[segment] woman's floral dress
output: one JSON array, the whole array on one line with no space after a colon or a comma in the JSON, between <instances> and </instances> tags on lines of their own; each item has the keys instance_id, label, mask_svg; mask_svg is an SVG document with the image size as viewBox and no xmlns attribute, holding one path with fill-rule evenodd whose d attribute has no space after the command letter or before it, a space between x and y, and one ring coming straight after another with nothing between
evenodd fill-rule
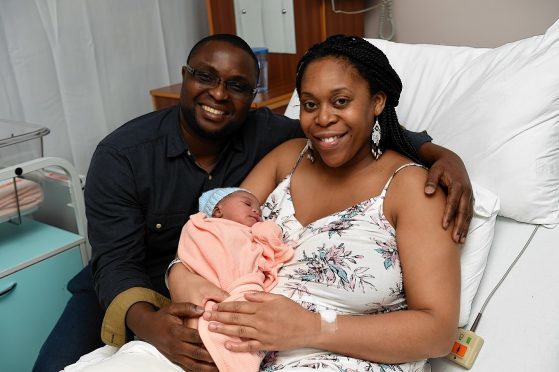
<instances>
[{"instance_id":1,"label":"woman's floral dress","mask_svg":"<svg viewBox=\"0 0 559 372\"><path fill-rule=\"evenodd\" d=\"M285 241L292 243L295 248L295 255L280 271L278 284L271 292L284 295L313 312L331 308L339 314L374 314L406 309L407 305L403 289L401 268L395 238L395 231L383 214L384 197L393 175L387 182L381 194L351 207L320 219L305 226L301 225L296 217L290 194L290 184L292 172L276 188L264 203L263 217L274 219L282 227ZM300 349L296 350L269 353L261 366L261 371L307 371L311 370L332 371L422 371L429 368L425 360L412 363L392 365L378 364L315 349Z\"/></svg>"}]
</instances>

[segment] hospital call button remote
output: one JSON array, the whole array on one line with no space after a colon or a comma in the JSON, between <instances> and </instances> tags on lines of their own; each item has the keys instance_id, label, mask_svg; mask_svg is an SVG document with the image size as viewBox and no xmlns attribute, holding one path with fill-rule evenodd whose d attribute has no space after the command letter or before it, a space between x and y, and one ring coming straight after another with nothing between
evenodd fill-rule
<instances>
[{"instance_id":1,"label":"hospital call button remote","mask_svg":"<svg viewBox=\"0 0 559 372\"><path fill-rule=\"evenodd\" d=\"M451 351L446 358L468 369L472 367L484 342L484 340L471 331L459 328L458 331L457 337L454 343Z\"/></svg>"}]
</instances>

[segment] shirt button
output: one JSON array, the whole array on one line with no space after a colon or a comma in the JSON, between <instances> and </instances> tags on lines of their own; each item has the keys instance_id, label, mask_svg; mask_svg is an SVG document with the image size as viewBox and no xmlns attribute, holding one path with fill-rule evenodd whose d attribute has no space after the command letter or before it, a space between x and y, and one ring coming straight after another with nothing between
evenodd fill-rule
<instances>
[{"instance_id":1,"label":"shirt button","mask_svg":"<svg viewBox=\"0 0 559 372\"><path fill-rule=\"evenodd\" d=\"M210 173L208 176L209 181L210 180L211 181L213 177L212 176Z\"/></svg>"},{"instance_id":2,"label":"shirt button","mask_svg":"<svg viewBox=\"0 0 559 372\"><path fill-rule=\"evenodd\" d=\"M187 149L187 153L190 157L191 156L191 152L188 150Z\"/></svg>"},{"instance_id":3,"label":"shirt button","mask_svg":"<svg viewBox=\"0 0 559 372\"><path fill-rule=\"evenodd\" d=\"M161 229L162 225L163 224L157 223L155 226L155 227L157 230Z\"/></svg>"}]
</instances>

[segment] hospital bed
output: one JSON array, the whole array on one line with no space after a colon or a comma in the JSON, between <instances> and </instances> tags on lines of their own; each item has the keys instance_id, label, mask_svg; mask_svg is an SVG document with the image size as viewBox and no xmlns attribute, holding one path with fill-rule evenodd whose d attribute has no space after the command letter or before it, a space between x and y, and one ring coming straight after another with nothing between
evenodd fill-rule
<instances>
[{"instance_id":1,"label":"hospital bed","mask_svg":"<svg viewBox=\"0 0 559 372\"><path fill-rule=\"evenodd\" d=\"M401 123L411 130L427 130L437 143L457 152L464 161L474 184L474 191L484 190L498 197L498 203L491 197L476 198L476 211L467 243L462 249L462 277L461 324L466 330L471 328L481 308L485 308L474 333L485 340L470 370L478 372L513 371L559 371L559 241L559 228L553 226L559 222L559 20L543 34L491 49L432 45L412 45L373 39L368 40L384 51L403 82L403 91L397 111ZM465 371L464 367L446 358L438 358L431 361L433 372ZM452 358L459 361L470 355L474 348L465 336L453 350L465 355ZM298 99L295 92L286 111L287 116L298 117Z\"/></svg>"},{"instance_id":2,"label":"hospital bed","mask_svg":"<svg viewBox=\"0 0 559 372\"><path fill-rule=\"evenodd\" d=\"M404 88L397 111L400 121L412 130L426 130L435 138L437 143L453 150L463 159L474 185L475 211L467 241L461 249L462 280L460 326L467 331L476 323L475 337L469 335L456 341L451 357L430 360L434 372L464 371L460 363L476 349L471 342L485 340L470 370L479 372L544 370L559 371L559 269L559 252L555 251L559 238L559 180L559 21L544 34L507 44L494 49L429 45L410 45L374 39L368 40L383 50L402 79ZM86 356L84 362L104 360L116 351L107 346ZM286 111L287 116L298 117L298 99L295 92Z\"/></svg>"}]
</instances>

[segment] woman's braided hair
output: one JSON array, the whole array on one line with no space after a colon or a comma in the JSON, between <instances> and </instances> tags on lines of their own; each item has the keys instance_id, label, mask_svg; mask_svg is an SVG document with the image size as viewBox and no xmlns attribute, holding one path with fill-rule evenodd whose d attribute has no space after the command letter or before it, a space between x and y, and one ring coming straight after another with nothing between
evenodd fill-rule
<instances>
[{"instance_id":1,"label":"woman's braided hair","mask_svg":"<svg viewBox=\"0 0 559 372\"><path fill-rule=\"evenodd\" d=\"M380 91L384 92L387 97L384 109L378 118L382 133L379 147L383 152L387 149L393 149L408 157L416 162L420 162L419 156L407 137L398 121L395 108L398 104L402 86L401 80L390 64L384 53L379 49L361 37L341 35L334 35L321 42L312 46L301 59L297 65L296 84L296 90L300 95L302 78L306 69L311 62L320 58L329 57L337 57L347 61L356 68L361 77L367 81L372 95Z\"/></svg>"}]
</instances>

